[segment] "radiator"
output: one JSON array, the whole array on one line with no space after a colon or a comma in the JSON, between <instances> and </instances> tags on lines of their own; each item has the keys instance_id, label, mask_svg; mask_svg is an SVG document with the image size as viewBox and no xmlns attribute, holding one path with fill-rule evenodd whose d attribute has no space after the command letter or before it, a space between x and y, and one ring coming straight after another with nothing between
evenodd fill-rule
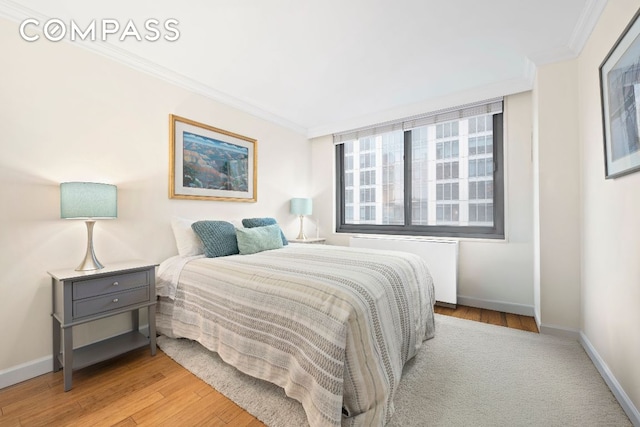
<instances>
[{"instance_id":1,"label":"radiator","mask_svg":"<svg viewBox=\"0 0 640 427\"><path fill-rule=\"evenodd\" d=\"M426 260L434 282L436 301L446 306L455 306L457 302L458 248L458 241L448 240L436 240L389 237L374 237L358 236L350 238L350 246L355 247L403 251L417 254Z\"/></svg>"}]
</instances>

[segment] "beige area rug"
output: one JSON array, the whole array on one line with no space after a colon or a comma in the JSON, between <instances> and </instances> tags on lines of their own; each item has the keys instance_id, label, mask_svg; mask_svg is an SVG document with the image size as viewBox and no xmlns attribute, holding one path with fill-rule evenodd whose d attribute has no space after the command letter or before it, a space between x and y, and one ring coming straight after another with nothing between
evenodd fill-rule
<instances>
[{"instance_id":1,"label":"beige area rug","mask_svg":"<svg viewBox=\"0 0 640 427\"><path fill-rule=\"evenodd\" d=\"M575 341L438 315L436 315L436 337L424 343L418 355L406 365L400 385L394 400L396 411L389 427L423 426L631 426L630 422L579 343ZM192 341L171 339L163 336L158 339L158 344L165 353L269 426L276 427L296 427L308 425L301 405L286 396L281 388L241 373L223 362L218 356Z\"/></svg>"}]
</instances>

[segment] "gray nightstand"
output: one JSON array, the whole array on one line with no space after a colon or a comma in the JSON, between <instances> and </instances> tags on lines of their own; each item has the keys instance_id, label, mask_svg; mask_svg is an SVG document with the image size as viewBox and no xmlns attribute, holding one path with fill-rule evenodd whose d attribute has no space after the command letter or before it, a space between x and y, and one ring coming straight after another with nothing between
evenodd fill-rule
<instances>
[{"instance_id":1,"label":"gray nightstand","mask_svg":"<svg viewBox=\"0 0 640 427\"><path fill-rule=\"evenodd\" d=\"M289 242L297 243L318 244L324 244L326 240L325 238L309 238L305 239L288 239Z\"/></svg>"},{"instance_id":2,"label":"gray nightstand","mask_svg":"<svg viewBox=\"0 0 640 427\"><path fill-rule=\"evenodd\" d=\"M53 372L64 369L64 390L69 391L72 386L72 371L110 358L137 348L149 345L153 356L156 352L155 310L156 305L155 286L155 269L157 265L140 261L112 264L100 270L84 271L76 271L72 269L57 270L48 272L52 279ZM132 331L79 348L73 349L73 327L77 325L131 311L133 327ZM139 309L148 309L148 336L139 331Z\"/></svg>"}]
</instances>

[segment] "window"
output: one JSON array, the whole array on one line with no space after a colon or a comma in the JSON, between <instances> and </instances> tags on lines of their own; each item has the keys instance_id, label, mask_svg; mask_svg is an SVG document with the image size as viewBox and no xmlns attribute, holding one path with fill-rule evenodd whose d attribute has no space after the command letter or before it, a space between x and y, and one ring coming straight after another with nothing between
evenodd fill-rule
<instances>
[{"instance_id":1,"label":"window","mask_svg":"<svg viewBox=\"0 0 640 427\"><path fill-rule=\"evenodd\" d=\"M337 232L345 232L463 237L504 238L502 150L503 140L502 103L499 99L362 129L334 136L336 147L338 208L337 217Z\"/></svg>"}]
</instances>

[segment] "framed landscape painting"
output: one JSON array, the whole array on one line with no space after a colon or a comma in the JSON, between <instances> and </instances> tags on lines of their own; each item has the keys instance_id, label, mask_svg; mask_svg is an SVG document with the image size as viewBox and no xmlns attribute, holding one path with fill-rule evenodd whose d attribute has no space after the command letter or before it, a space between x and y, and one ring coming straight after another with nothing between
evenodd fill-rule
<instances>
[{"instance_id":1,"label":"framed landscape painting","mask_svg":"<svg viewBox=\"0 0 640 427\"><path fill-rule=\"evenodd\" d=\"M614 178L640 170L640 26L639 11L635 15L600 66L600 82L603 120L605 163L605 178Z\"/></svg>"},{"instance_id":2,"label":"framed landscape painting","mask_svg":"<svg viewBox=\"0 0 640 427\"><path fill-rule=\"evenodd\" d=\"M170 114L170 152L169 197L179 199L255 202L257 198L257 177L256 172L257 150L257 140Z\"/></svg>"}]
</instances>

